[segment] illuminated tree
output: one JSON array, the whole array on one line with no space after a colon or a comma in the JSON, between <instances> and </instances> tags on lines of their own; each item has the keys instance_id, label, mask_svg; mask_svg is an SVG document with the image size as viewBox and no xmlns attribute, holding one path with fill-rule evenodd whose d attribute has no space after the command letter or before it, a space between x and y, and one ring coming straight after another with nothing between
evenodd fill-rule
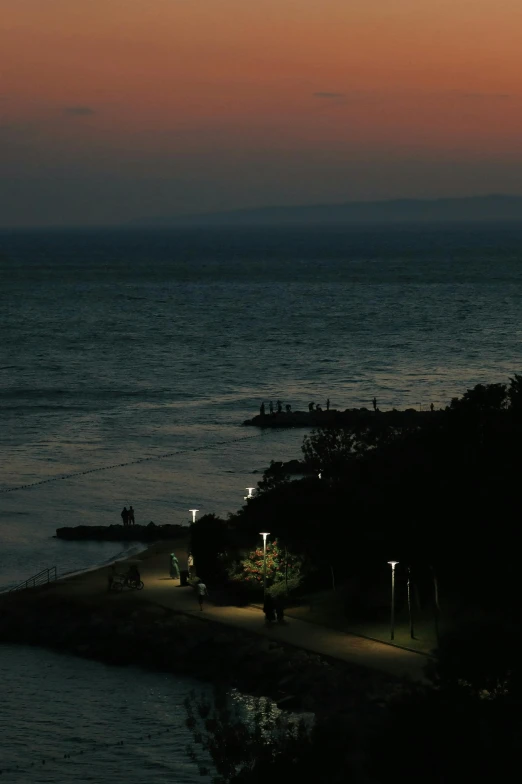
<instances>
[{"instance_id":1,"label":"illuminated tree","mask_svg":"<svg viewBox=\"0 0 522 784\"><path fill-rule=\"evenodd\" d=\"M301 579L302 559L291 553L275 539L267 542L266 551L266 570L268 591L273 595L294 590L300 583ZM254 589L263 586L264 566L264 554L262 546L250 552L249 556L241 561L230 574L231 579L242 582Z\"/></svg>"}]
</instances>

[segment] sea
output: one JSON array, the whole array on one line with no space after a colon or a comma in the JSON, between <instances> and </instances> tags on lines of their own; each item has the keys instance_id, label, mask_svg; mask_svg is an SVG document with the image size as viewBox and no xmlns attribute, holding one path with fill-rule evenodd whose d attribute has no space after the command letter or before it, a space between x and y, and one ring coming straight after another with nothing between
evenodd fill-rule
<instances>
[{"instance_id":1,"label":"sea","mask_svg":"<svg viewBox=\"0 0 522 784\"><path fill-rule=\"evenodd\" d=\"M503 381L522 369L522 226L506 225L401 226L159 230L121 229L1 231L0 241L0 589L9 589L42 569L56 566L59 574L89 568L136 550L136 544L68 542L53 538L58 526L119 524L121 508L133 504L137 523L188 523L192 508L225 516L241 507L248 486L255 486L270 461L299 457L304 430L256 430L242 424L272 400L302 411L312 402L341 409L371 405L376 396L379 408L444 406L475 384ZM82 682L99 682L107 693L124 694L131 687L119 670L88 662L55 659L56 654L0 648L0 669L8 673L13 702L24 708L25 724L18 727L21 740L63 752L59 713L46 722L49 700L39 700L27 693L24 671L46 672L60 681L78 708L89 702L89 719L70 727L77 747L91 739L85 724L109 721L117 739L118 701L91 703L92 691L81 691ZM148 687L160 701L187 692L188 682L133 674L144 701ZM150 760L118 756L121 781L155 781L144 775ZM109 782L101 763L87 780ZM2 729L0 740L16 758L16 746ZM71 780L57 771L55 778L31 778L61 784ZM191 782L198 771L185 769L180 781ZM154 699L144 722L154 722ZM172 752L183 766L188 762L178 749Z\"/></svg>"}]
</instances>

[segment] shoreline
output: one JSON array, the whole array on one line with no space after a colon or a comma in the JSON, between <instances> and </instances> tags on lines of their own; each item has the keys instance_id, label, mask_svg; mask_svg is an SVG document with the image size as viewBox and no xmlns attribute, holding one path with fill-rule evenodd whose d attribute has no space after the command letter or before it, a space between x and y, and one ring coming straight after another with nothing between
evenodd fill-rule
<instances>
[{"instance_id":1,"label":"shoreline","mask_svg":"<svg viewBox=\"0 0 522 784\"><path fill-rule=\"evenodd\" d=\"M386 672L315 653L284 641L257 635L238 627L163 605L152 587L141 592L106 593L107 566L74 576L70 575L43 587L0 596L0 642L40 646L116 665L136 665L147 669L194 677L202 681L218 684L249 694L268 697L284 709L320 714L323 710L344 712L347 706L357 705L356 713L370 709L379 713L391 697L405 688L405 681ZM143 562L166 559L166 554L174 545L180 551L180 541L157 543L135 555ZM192 589L180 588L175 581L168 581L165 588L174 595L193 601Z\"/></svg>"}]
</instances>

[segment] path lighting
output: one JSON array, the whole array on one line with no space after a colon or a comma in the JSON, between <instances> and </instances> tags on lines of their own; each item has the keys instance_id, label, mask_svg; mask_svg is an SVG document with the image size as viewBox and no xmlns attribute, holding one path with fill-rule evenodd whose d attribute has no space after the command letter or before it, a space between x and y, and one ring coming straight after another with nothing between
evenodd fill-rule
<instances>
[{"instance_id":1,"label":"path lighting","mask_svg":"<svg viewBox=\"0 0 522 784\"><path fill-rule=\"evenodd\" d=\"M266 597L266 574L267 564L266 545L267 537L271 534L267 533L262 533L260 534L263 538L263 583L264 597Z\"/></svg>"},{"instance_id":2,"label":"path lighting","mask_svg":"<svg viewBox=\"0 0 522 784\"><path fill-rule=\"evenodd\" d=\"M400 562L394 561L389 561L388 564L392 567L391 580L391 617L390 624L391 636L391 640L394 640L395 616L395 567Z\"/></svg>"},{"instance_id":3,"label":"path lighting","mask_svg":"<svg viewBox=\"0 0 522 784\"><path fill-rule=\"evenodd\" d=\"M253 493L255 489L254 487L247 487L246 489L248 493L248 495L244 497L244 500L247 500L253 498Z\"/></svg>"},{"instance_id":4,"label":"path lighting","mask_svg":"<svg viewBox=\"0 0 522 784\"><path fill-rule=\"evenodd\" d=\"M199 509L189 509L189 512L193 513L192 514L192 521L190 522L195 523L196 521L196 516L199 511Z\"/></svg>"}]
</instances>

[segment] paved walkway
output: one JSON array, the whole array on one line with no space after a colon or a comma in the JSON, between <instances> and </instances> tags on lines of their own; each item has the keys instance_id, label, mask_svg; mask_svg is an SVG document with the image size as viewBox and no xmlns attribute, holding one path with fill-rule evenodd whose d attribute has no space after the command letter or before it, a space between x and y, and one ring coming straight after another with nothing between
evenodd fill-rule
<instances>
[{"instance_id":1,"label":"paved walkway","mask_svg":"<svg viewBox=\"0 0 522 784\"><path fill-rule=\"evenodd\" d=\"M265 625L263 611L253 607L215 606L208 601L201 612L193 587L179 587L179 581L169 578L169 559L167 550L158 547L162 552L149 551L140 561L139 569L146 588L142 591L125 592L108 596L108 601L146 601L203 619L208 619L315 653L398 676L421 681L427 660L425 656L383 643L366 639L315 624L292 618L287 625ZM106 581L107 568L68 579L56 588L72 595L76 593L85 595L106 592ZM178 546L176 550L182 569L186 567L186 556Z\"/></svg>"}]
</instances>

